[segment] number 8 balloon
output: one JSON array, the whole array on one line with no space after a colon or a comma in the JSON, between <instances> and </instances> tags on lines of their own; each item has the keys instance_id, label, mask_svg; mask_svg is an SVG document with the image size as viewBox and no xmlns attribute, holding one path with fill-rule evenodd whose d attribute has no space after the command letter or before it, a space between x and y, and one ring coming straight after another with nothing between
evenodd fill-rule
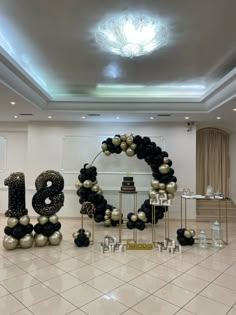
<instances>
[{"instance_id":1,"label":"number 8 balloon","mask_svg":"<svg viewBox=\"0 0 236 315\"><path fill-rule=\"evenodd\" d=\"M40 174L36 179L35 184L37 192L33 197L32 201L32 205L34 209L39 215L38 219L37 217L38 223L34 226L35 236L35 246L44 246L48 244L53 245L59 245L62 239L62 235L60 231L61 224L58 220L56 213L60 210L64 203L64 194L62 191L64 187L64 180L60 173L53 170L49 170Z\"/></svg>"}]
</instances>

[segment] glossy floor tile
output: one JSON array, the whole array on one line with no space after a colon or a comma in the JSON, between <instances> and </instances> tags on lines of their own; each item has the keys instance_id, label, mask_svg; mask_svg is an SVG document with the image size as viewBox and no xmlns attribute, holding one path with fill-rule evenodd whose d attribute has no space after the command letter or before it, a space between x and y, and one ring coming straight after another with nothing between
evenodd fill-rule
<instances>
[{"instance_id":1,"label":"glossy floor tile","mask_svg":"<svg viewBox=\"0 0 236 315\"><path fill-rule=\"evenodd\" d=\"M107 253L103 254L99 251L98 244L106 234L118 237L118 228L104 228L102 224L95 224L95 244L85 248L77 248L74 244L71 234L80 226L79 220L60 219L62 226L63 240L60 246L49 246L41 248L31 248L26 250L18 249L11 251L5 251L0 243L0 315L68 315L172 315L236 315L236 223L229 224L229 245L219 250L214 248L200 249L197 244L191 247L183 247L183 253L169 254L165 252L159 253L157 249L149 250L132 250L121 253ZM203 229L209 232L210 223L197 223L193 221L191 225L197 232ZM151 226L138 234L142 240L149 242L151 238ZM173 220L170 225L170 237L175 237L179 222ZM164 239L164 222L159 221L157 227L160 240ZM3 230L6 223L6 218L0 215L0 234L3 238ZM90 223L85 220L85 225L89 227ZM32 218L32 223L36 222ZM127 235L131 235L128 230Z\"/></svg>"}]
</instances>

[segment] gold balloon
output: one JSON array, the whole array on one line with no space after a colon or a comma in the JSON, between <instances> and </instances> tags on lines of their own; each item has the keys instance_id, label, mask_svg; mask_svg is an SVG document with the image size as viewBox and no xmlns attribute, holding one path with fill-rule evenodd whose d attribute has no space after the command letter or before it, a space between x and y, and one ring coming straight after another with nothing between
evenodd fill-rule
<instances>
[{"instance_id":1,"label":"gold balloon","mask_svg":"<svg viewBox=\"0 0 236 315\"><path fill-rule=\"evenodd\" d=\"M105 215L110 216L111 212L111 210L110 209L106 209L105 214Z\"/></svg>"},{"instance_id":2,"label":"gold balloon","mask_svg":"<svg viewBox=\"0 0 236 315\"><path fill-rule=\"evenodd\" d=\"M39 223L43 225L44 224L48 222L48 217L44 216L39 216L37 219Z\"/></svg>"},{"instance_id":3,"label":"gold balloon","mask_svg":"<svg viewBox=\"0 0 236 315\"><path fill-rule=\"evenodd\" d=\"M93 185L97 184L97 180L96 180L92 182L92 186Z\"/></svg>"},{"instance_id":4,"label":"gold balloon","mask_svg":"<svg viewBox=\"0 0 236 315\"><path fill-rule=\"evenodd\" d=\"M138 216L135 214L133 214L133 216L132 214L130 218L132 222L136 222L138 220Z\"/></svg>"},{"instance_id":5,"label":"gold balloon","mask_svg":"<svg viewBox=\"0 0 236 315\"><path fill-rule=\"evenodd\" d=\"M155 189L159 189L159 181L154 179L151 181L151 186Z\"/></svg>"},{"instance_id":6,"label":"gold balloon","mask_svg":"<svg viewBox=\"0 0 236 315\"><path fill-rule=\"evenodd\" d=\"M103 151L106 151L107 149L107 144L106 143L102 143L101 147Z\"/></svg>"},{"instance_id":7,"label":"gold balloon","mask_svg":"<svg viewBox=\"0 0 236 315\"><path fill-rule=\"evenodd\" d=\"M15 227L18 223L20 221L15 217L8 217L7 222L7 226L11 228Z\"/></svg>"},{"instance_id":8,"label":"gold balloon","mask_svg":"<svg viewBox=\"0 0 236 315\"><path fill-rule=\"evenodd\" d=\"M167 198L170 199L174 199L174 194L170 193L168 193Z\"/></svg>"},{"instance_id":9,"label":"gold balloon","mask_svg":"<svg viewBox=\"0 0 236 315\"><path fill-rule=\"evenodd\" d=\"M160 189L164 190L166 187L167 186L163 183L159 183L159 189Z\"/></svg>"},{"instance_id":10,"label":"gold balloon","mask_svg":"<svg viewBox=\"0 0 236 315\"><path fill-rule=\"evenodd\" d=\"M108 227L109 226L111 225L111 220L109 219L105 221L104 220L104 225Z\"/></svg>"},{"instance_id":11,"label":"gold balloon","mask_svg":"<svg viewBox=\"0 0 236 315\"><path fill-rule=\"evenodd\" d=\"M169 161L169 158L168 157L164 157L163 160L163 161L166 165Z\"/></svg>"},{"instance_id":12,"label":"gold balloon","mask_svg":"<svg viewBox=\"0 0 236 315\"><path fill-rule=\"evenodd\" d=\"M161 194L166 194L166 190L164 189L159 189L158 193Z\"/></svg>"},{"instance_id":13,"label":"gold balloon","mask_svg":"<svg viewBox=\"0 0 236 315\"><path fill-rule=\"evenodd\" d=\"M7 250L12 250L16 248L18 244L18 240L11 236L5 236L3 239L3 247Z\"/></svg>"},{"instance_id":14,"label":"gold balloon","mask_svg":"<svg viewBox=\"0 0 236 315\"><path fill-rule=\"evenodd\" d=\"M135 153L133 149L129 148L125 151L127 156L131 157L135 155Z\"/></svg>"},{"instance_id":15,"label":"gold balloon","mask_svg":"<svg viewBox=\"0 0 236 315\"><path fill-rule=\"evenodd\" d=\"M116 146L120 145L121 141L120 137L115 137L112 139L112 143Z\"/></svg>"},{"instance_id":16,"label":"gold balloon","mask_svg":"<svg viewBox=\"0 0 236 315\"><path fill-rule=\"evenodd\" d=\"M120 141L126 141L126 137L127 139L126 135L121 135L120 139L122 140Z\"/></svg>"},{"instance_id":17,"label":"gold balloon","mask_svg":"<svg viewBox=\"0 0 236 315\"><path fill-rule=\"evenodd\" d=\"M194 237L196 234L195 230L193 229L189 229L189 231L192 237Z\"/></svg>"},{"instance_id":18,"label":"gold balloon","mask_svg":"<svg viewBox=\"0 0 236 315\"><path fill-rule=\"evenodd\" d=\"M184 232L184 237L189 238L193 237L192 236L189 230L186 229Z\"/></svg>"},{"instance_id":19,"label":"gold balloon","mask_svg":"<svg viewBox=\"0 0 236 315\"><path fill-rule=\"evenodd\" d=\"M149 193L149 198L151 199L155 199L156 197L157 192L153 190L150 190Z\"/></svg>"},{"instance_id":20,"label":"gold balloon","mask_svg":"<svg viewBox=\"0 0 236 315\"><path fill-rule=\"evenodd\" d=\"M20 216L19 223L25 226L29 224L30 223L30 219L28 215L25 215L21 217Z\"/></svg>"},{"instance_id":21,"label":"gold balloon","mask_svg":"<svg viewBox=\"0 0 236 315\"><path fill-rule=\"evenodd\" d=\"M19 243L20 247L25 249L30 248L32 247L34 240L33 236L30 234L26 234L24 237L19 240Z\"/></svg>"},{"instance_id":22,"label":"gold balloon","mask_svg":"<svg viewBox=\"0 0 236 315\"><path fill-rule=\"evenodd\" d=\"M137 146L135 143L132 143L130 146L131 149L135 150Z\"/></svg>"},{"instance_id":23,"label":"gold balloon","mask_svg":"<svg viewBox=\"0 0 236 315\"><path fill-rule=\"evenodd\" d=\"M91 188L92 186L92 181L90 180L86 180L83 182L83 186L86 188Z\"/></svg>"},{"instance_id":24,"label":"gold balloon","mask_svg":"<svg viewBox=\"0 0 236 315\"><path fill-rule=\"evenodd\" d=\"M168 164L162 164L161 166L160 164L159 171L161 174L167 174L168 173L170 168Z\"/></svg>"},{"instance_id":25,"label":"gold balloon","mask_svg":"<svg viewBox=\"0 0 236 315\"><path fill-rule=\"evenodd\" d=\"M42 234L35 234L35 246L42 247L46 245L48 241L48 237L47 237Z\"/></svg>"},{"instance_id":26,"label":"gold balloon","mask_svg":"<svg viewBox=\"0 0 236 315\"><path fill-rule=\"evenodd\" d=\"M120 146L123 151L125 151L128 147L127 143L125 142L121 142Z\"/></svg>"},{"instance_id":27,"label":"gold balloon","mask_svg":"<svg viewBox=\"0 0 236 315\"><path fill-rule=\"evenodd\" d=\"M89 239L91 236L91 232L87 230L86 229L85 234Z\"/></svg>"},{"instance_id":28,"label":"gold balloon","mask_svg":"<svg viewBox=\"0 0 236 315\"><path fill-rule=\"evenodd\" d=\"M120 210L116 209L113 209L111 213L111 219L114 221L119 221L121 217L121 213Z\"/></svg>"},{"instance_id":29,"label":"gold balloon","mask_svg":"<svg viewBox=\"0 0 236 315\"><path fill-rule=\"evenodd\" d=\"M81 187L83 184L78 180L75 184L75 188L77 189L81 188Z\"/></svg>"},{"instance_id":30,"label":"gold balloon","mask_svg":"<svg viewBox=\"0 0 236 315\"><path fill-rule=\"evenodd\" d=\"M129 145L131 145L133 142L133 137L132 136L128 136L126 139L126 143Z\"/></svg>"},{"instance_id":31,"label":"gold balloon","mask_svg":"<svg viewBox=\"0 0 236 315\"><path fill-rule=\"evenodd\" d=\"M73 238L76 239L78 237L79 233L80 232L74 232L72 235Z\"/></svg>"},{"instance_id":32,"label":"gold balloon","mask_svg":"<svg viewBox=\"0 0 236 315\"><path fill-rule=\"evenodd\" d=\"M139 219L144 222L148 221L147 220L146 215L143 211L139 211L137 214L138 218Z\"/></svg>"},{"instance_id":33,"label":"gold balloon","mask_svg":"<svg viewBox=\"0 0 236 315\"><path fill-rule=\"evenodd\" d=\"M104 152L106 156L112 155L111 154L111 152L107 150L105 151Z\"/></svg>"},{"instance_id":34,"label":"gold balloon","mask_svg":"<svg viewBox=\"0 0 236 315\"><path fill-rule=\"evenodd\" d=\"M170 182L166 185L166 189L168 193L170 193L174 194L177 190L177 184L174 182Z\"/></svg>"},{"instance_id":35,"label":"gold balloon","mask_svg":"<svg viewBox=\"0 0 236 315\"><path fill-rule=\"evenodd\" d=\"M96 184L92 186L91 190L94 192L98 192L100 188L99 185Z\"/></svg>"},{"instance_id":36,"label":"gold balloon","mask_svg":"<svg viewBox=\"0 0 236 315\"><path fill-rule=\"evenodd\" d=\"M106 220L110 219L110 216L106 215L104 216L104 220Z\"/></svg>"},{"instance_id":37,"label":"gold balloon","mask_svg":"<svg viewBox=\"0 0 236 315\"><path fill-rule=\"evenodd\" d=\"M54 223L52 224L56 224L58 221L58 217L55 213L53 216L52 214L49 218L49 222Z\"/></svg>"},{"instance_id":38,"label":"gold balloon","mask_svg":"<svg viewBox=\"0 0 236 315\"><path fill-rule=\"evenodd\" d=\"M60 244L62 240L62 235L60 231L55 231L49 238L49 243L50 245L54 245L55 246Z\"/></svg>"}]
</instances>

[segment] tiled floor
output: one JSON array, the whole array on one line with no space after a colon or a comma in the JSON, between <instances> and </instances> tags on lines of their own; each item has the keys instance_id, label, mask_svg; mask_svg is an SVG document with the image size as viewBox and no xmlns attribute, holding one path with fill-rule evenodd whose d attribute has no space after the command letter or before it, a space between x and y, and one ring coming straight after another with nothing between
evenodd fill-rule
<instances>
[{"instance_id":1,"label":"tiled floor","mask_svg":"<svg viewBox=\"0 0 236 315\"><path fill-rule=\"evenodd\" d=\"M190 247L185 247L182 254L176 254L158 253L157 249L150 251L125 251L124 253L100 254L97 244L84 248L78 248L74 246L72 235L80 226L79 220L71 220L61 219L64 241L57 247L32 248L27 250L18 249L13 251L5 251L0 244L0 315L12 314L19 315L63 315L67 314L74 315L116 315L120 314L129 315L150 315L154 314L167 315L175 314L182 315L189 315L193 314L202 315L236 315L236 223L229 224L229 245L218 251L209 247L205 250L199 249L197 245ZM104 228L102 224L95 226L95 242L100 242L106 234L118 237L118 229L112 228ZM188 224L198 232L203 228L209 233L210 223L198 223L192 222ZM160 221L156 228L156 239L163 240L164 234L164 221ZM151 226L142 232L138 232L138 239L151 241ZM179 225L179 221L170 221L170 237L174 238ZM0 234L2 240L6 217L0 216ZM91 224L86 220L87 229L91 230ZM123 235L132 233L129 231L124 231Z\"/></svg>"}]
</instances>

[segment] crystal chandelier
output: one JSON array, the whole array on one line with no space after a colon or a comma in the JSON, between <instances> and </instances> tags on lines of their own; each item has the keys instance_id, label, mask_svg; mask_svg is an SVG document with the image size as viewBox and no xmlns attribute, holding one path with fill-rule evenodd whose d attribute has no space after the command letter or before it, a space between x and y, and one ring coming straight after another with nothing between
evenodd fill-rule
<instances>
[{"instance_id":1,"label":"crystal chandelier","mask_svg":"<svg viewBox=\"0 0 236 315\"><path fill-rule=\"evenodd\" d=\"M133 15L129 14L107 19L99 24L95 33L96 39L97 41L104 50L125 57L130 57L130 58L149 54L153 51L163 46L167 43L167 32L165 27L160 22L153 18L141 15Z\"/></svg>"}]
</instances>

